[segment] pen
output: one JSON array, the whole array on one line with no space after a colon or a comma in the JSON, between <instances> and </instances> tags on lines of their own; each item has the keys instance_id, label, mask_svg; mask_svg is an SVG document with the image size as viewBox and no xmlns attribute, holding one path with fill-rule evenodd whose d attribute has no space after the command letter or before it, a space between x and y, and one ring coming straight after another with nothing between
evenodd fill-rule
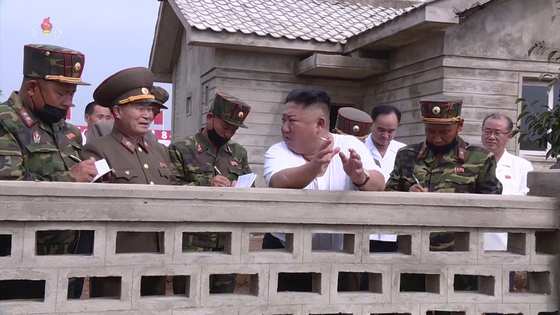
<instances>
[{"instance_id":1,"label":"pen","mask_svg":"<svg viewBox=\"0 0 560 315\"><path fill-rule=\"evenodd\" d=\"M222 175L222 174L219 169L215 166L214 167L214 168L216 171L218 175Z\"/></svg>"},{"instance_id":2,"label":"pen","mask_svg":"<svg viewBox=\"0 0 560 315\"><path fill-rule=\"evenodd\" d=\"M69 155L69 158L75 162L78 163L82 162L82 160L77 157L73 155Z\"/></svg>"},{"instance_id":3,"label":"pen","mask_svg":"<svg viewBox=\"0 0 560 315\"><path fill-rule=\"evenodd\" d=\"M417 178L413 172L412 175L417 184L421 186L418 179Z\"/></svg>"}]
</instances>

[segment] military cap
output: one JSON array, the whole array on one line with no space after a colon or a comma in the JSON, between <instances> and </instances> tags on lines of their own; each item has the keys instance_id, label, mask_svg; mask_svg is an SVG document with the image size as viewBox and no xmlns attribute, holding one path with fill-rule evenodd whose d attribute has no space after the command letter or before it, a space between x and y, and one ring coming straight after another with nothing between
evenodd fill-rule
<instances>
[{"instance_id":1,"label":"military cap","mask_svg":"<svg viewBox=\"0 0 560 315\"><path fill-rule=\"evenodd\" d=\"M148 68L142 67L135 67L119 71L106 79L97 87L93 94L93 97L96 103L105 107L111 107L117 105L123 105L135 102L146 102L157 103L154 95L150 93L153 85L153 74Z\"/></svg>"},{"instance_id":2,"label":"military cap","mask_svg":"<svg viewBox=\"0 0 560 315\"><path fill-rule=\"evenodd\" d=\"M84 67L85 59L85 55L77 51L59 46L34 44L29 44L24 46L24 57L23 74L25 77L42 79L78 85L91 85L82 81L81 77Z\"/></svg>"},{"instance_id":3,"label":"military cap","mask_svg":"<svg viewBox=\"0 0 560 315\"><path fill-rule=\"evenodd\" d=\"M344 134L351 135L355 136L359 138L367 136L372 125L373 125L373 121L369 114L361 110L351 107L343 107L338 110L338 114L336 122L335 131L340 134Z\"/></svg>"},{"instance_id":4,"label":"military cap","mask_svg":"<svg viewBox=\"0 0 560 315\"><path fill-rule=\"evenodd\" d=\"M213 105L211 111L214 115L235 126L244 128L248 128L243 122L247 117L251 109L251 107L244 102L226 93L218 92L215 97Z\"/></svg>"},{"instance_id":5,"label":"military cap","mask_svg":"<svg viewBox=\"0 0 560 315\"><path fill-rule=\"evenodd\" d=\"M436 124L452 124L461 120L461 116L462 100L458 99L449 98L441 97L435 98L430 98L420 101L421 108L422 114L422 119L425 123Z\"/></svg>"},{"instance_id":6,"label":"military cap","mask_svg":"<svg viewBox=\"0 0 560 315\"><path fill-rule=\"evenodd\" d=\"M157 86L153 86L151 90L151 94L154 95L156 102L155 104L159 105L162 109L167 109L169 108L163 104L169 99L169 94L164 88Z\"/></svg>"}]
</instances>

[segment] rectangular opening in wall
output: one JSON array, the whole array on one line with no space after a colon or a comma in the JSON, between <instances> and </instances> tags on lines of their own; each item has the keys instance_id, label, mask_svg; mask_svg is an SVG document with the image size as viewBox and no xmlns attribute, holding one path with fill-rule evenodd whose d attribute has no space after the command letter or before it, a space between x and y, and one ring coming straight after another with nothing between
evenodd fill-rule
<instances>
[{"instance_id":1,"label":"rectangular opening in wall","mask_svg":"<svg viewBox=\"0 0 560 315\"><path fill-rule=\"evenodd\" d=\"M349 254L354 254L355 236L354 234L316 233L313 233L312 238L312 252L337 252Z\"/></svg>"},{"instance_id":2,"label":"rectangular opening in wall","mask_svg":"<svg viewBox=\"0 0 560 315\"><path fill-rule=\"evenodd\" d=\"M400 274L400 292L420 292L435 293L439 294L440 290L440 274L425 274L405 273Z\"/></svg>"},{"instance_id":3,"label":"rectangular opening in wall","mask_svg":"<svg viewBox=\"0 0 560 315\"><path fill-rule=\"evenodd\" d=\"M535 231L535 242L536 240L535 246L537 254L550 255L555 255L559 253L558 231Z\"/></svg>"},{"instance_id":4,"label":"rectangular opening in wall","mask_svg":"<svg viewBox=\"0 0 560 315\"><path fill-rule=\"evenodd\" d=\"M412 235L388 235L370 234L369 253L394 253L406 255L411 255L412 249Z\"/></svg>"},{"instance_id":5,"label":"rectangular opening in wall","mask_svg":"<svg viewBox=\"0 0 560 315\"><path fill-rule=\"evenodd\" d=\"M507 250L507 252L516 254L521 255L525 255L526 253L526 233L508 233Z\"/></svg>"},{"instance_id":6,"label":"rectangular opening in wall","mask_svg":"<svg viewBox=\"0 0 560 315\"><path fill-rule=\"evenodd\" d=\"M116 299L120 299L122 282L122 277L115 277L89 277L89 298L97 298ZM83 285L85 278L83 277L70 277L68 283L68 292L67 299L79 299L81 298L80 294L76 294L76 290L77 291L81 292L81 285ZM86 296L82 297L86 299Z\"/></svg>"},{"instance_id":7,"label":"rectangular opening in wall","mask_svg":"<svg viewBox=\"0 0 560 315\"><path fill-rule=\"evenodd\" d=\"M280 252L293 253L294 235L293 233L286 233L273 232L269 233L249 233L249 251L252 252L266 251L267 252Z\"/></svg>"},{"instance_id":8,"label":"rectangular opening in wall","mask_svg":"<svg viewBox=\"0 0 560 315\"><path fill-rule=\"evenodd\" d=\"M519 293L526 292L524 293L543 294L548 295L551 293L551 289L550 272L546 271L542 272L522 271L511 271L509 275L510 284L509 287L511 292L515 293Z\"/></svg>"},{"instance_id":9,"label":"rectangular opening in wall","mask_svg":"<svg viewBox=\"0 0 560 315\"><path fill-rule=\"evenodd\" d=\"M507 253L512 254L525 255L526 251L526 233L507 233L486 232L484 235L484 253Z\"/></svg>"},{"instance_id":10,"label":"rectangular opening in wall","mask_svg":"<svg viewBox=\"0 0 560 315\"><path fill-rule=\"evenodd\" d=\"M538 312L538 314L536 315L558 315L558 309L557 311L551 312Z\"/></svg>"},{"instance_id":11,"label":"rectangular opening in wall","mask_svg":"<svg viewBox=\"0 0 560 315\"><path fill-rule=\"evenodd\" d=\"M140 287L141 296L180 296L189 297L190 291L190 276L142 276L141 279L141 289Z\"/></svg>"},{"instance_id":12,"label":"rectangular opening in wall","mask_svg":"<svg viewBox=\"0 0 560 315\"><path fill-rule=\"evenodd\" d=\"M94 237L94 230L48 230L46 231L36 231L35 237L36 249L36 255L42 256L43 255L93 255Z\"/></svg>"},{"instance_id":13,"label":"rectangular opening in wall","mask_svg":"<svg viewBox=\"0 0 560 315\"><path fill-rule=\"evenodd\" d=\"M135 253L152 253L163 254L165 253L164 246L164 232L142 231L144 232L134 231L118 231L116 239L116 254Z\"/></svg>"},{"instance_id":14,"label":"rectangular opening in wall","mask_svg":"<svg viewBox=\"0 0 560 315\"><path fill-rule=\"evenodd\" d=\"M259 287L259 283L258 274L211 274L209 277L209 294L224 294L228 293L248 295L258 296Z\"/></svg>"},{"instance_id":15,"label":"rectangular opening in wall","mask_svg":"<svg viewBox=\"0 0 560 315\"><path fill-rule=\"evenodd\" d=\"M443 232L434 232L430 233L430 251L445 252L468 252L469 248L470 232L459 232L445 231Z\"/></svg>"},{"instance_id":16,"label":"rectangular opening in wall","mask_svg":"<svg viewBox=\"0 0 560 315\"><path fill-rule=\"evenodd\" d=\"M428 310L426 313L426 315L464 315L467 314L463 311L442 311Z\"/></svg>"},{"instance_id":17,"label":"rectangular opening in wall","mask_svg":"<svg viewBox=\"0 0 560 315\"><path fill-rule=\"evenodd\" d=\"M45 292L45 288L46 280L0 280L0 301L5 300L18 300L35 301L40 302L44 301Z\"/></svg>"},{"instance_id":18,"label":"rectangular opening in wall","mask_svg":"<svg viewBox=\"0 0 560 315\"><path fill-rule=\"evenodd\" d=\"M369 315L411 315L411 313L372 313Z\"/></svg>"},{"instance_id":19,"label":"rectangular opening in wall","mask_svg":"<svg viewBox=\"0 0 560 315\"><path fill-rule=\"evenodd\" d=\"M338 281L337 288L338 292L361 292L382 293L382 273L352 272L338 272Z\"/></svg>"},{"instance_id":20,"label":"rectangular opening in wall","mask_svg":"<svg viewBox=\"0 0 560 315\"><path fill-rule=\"evenodd\" d=\"M231 232L184 232L182 242L182 251L187 252L200 253L201 251L206 252L219 252L224 253L231 254L231 236L232 238Z\"/></svg>"},{"instance_id":21,"label":"rectangular opening in wall","mask_svg":"<svg viewBox=\"0 0 560 315\"><path fill-rule=\"evenodd\" d=\"M469 292L476 293L493 296L494 292L495 278L491 276L473 275L467 275L455 274L453 283L454 291L459 292Z\"/></svg>"},{"instance_id":22,"label":"rectangular opening in wall","mask_svg":"<svg viewBox=\"0 0 560 315\"><path fill-rule=\"evenodd\" d=\"M523 313L499 313L489 312L485 312L481 314L486 315L523 315Z\"/></svg>"},{"instance_id":23,"label":"rectangular opening in wall","mask_svg":"<svg viewBox=\"0 0 560 315\"><path fill-rule=\"evenodd\" d=\"M12 235L8 234L0 234L0 257L4 257L9 256L11 255L12 241Z\"/></svg>"},{"instance_id":24,"label":"rectangular opening in wall","mask_svg":"<svg viewBox=\"0 0 560 315\"><path fill-rule=\"evenodd\" d=\"M277 292L292 292L315 293L321 293L321 273L301 273L278 273L278 279Z\"/></svg>"}]
</instances>

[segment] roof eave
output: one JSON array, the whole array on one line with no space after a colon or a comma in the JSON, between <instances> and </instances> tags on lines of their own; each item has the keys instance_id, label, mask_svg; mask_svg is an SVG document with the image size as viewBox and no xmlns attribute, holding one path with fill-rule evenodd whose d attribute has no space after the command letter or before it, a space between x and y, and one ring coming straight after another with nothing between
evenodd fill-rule
<instances>
[{"instance_id":1,"label":"roof eave","mask_svg":"<svg viewBox=\"0 0 560 315\"><path fill-rule=\"evenodd\" d=\"M428 3L405 14L372 29L350 38L344 48L344 53L348 53L359 49L372 50L388 50L408 44L417 40L422 37L433 34L453 25L458 24L459 20L453 8L448 7L444 8L431 5Z\"/></svg>"},{"instance_id":2,"label":"roof eave","mask_svg":"<svg viewBox=\"0 0 560 315\"><path fill-rule=\"evenodd\" d=\"M176 55L177 43L180 45L180 37L182 33L182 27L181 22L177 15L178 8L174 7L174 1L161 1L160 4L154 37L151 49L149 63L149 68L154 74L155 82L172 83L172 77L173 67L175 60L174 55Z\"/></svg>"},{"instance_id":3,"label":"roof eave","mask_svg":"<svg viewBox=\"0 0 560 315\"><path fill-rule=\"evenodd\" d=\"M339 54L343 52L343 45L339 43L327 42L320 42L313 40L308 40L281 38L277 38L270 36L260 36L255 34L231 33L226 31L218 32L210 30L199 30L191 27L189 44L200 46L240 50L246 50L266 52L271 52L283 54L295 54L299 55L306 54L313 52L332 53L337 53Z\"/></svg>"}]
</instances>

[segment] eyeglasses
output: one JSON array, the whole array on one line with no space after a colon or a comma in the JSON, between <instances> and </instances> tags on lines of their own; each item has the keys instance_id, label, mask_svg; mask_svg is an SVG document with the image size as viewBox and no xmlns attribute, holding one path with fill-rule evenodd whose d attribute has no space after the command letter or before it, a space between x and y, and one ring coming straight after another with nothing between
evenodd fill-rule
<instances>
[{"instance_id":1,"label":"eyeglasses","mask_svg":"<svg viewBox=\"0 0 560 315\"><path fill-rule=\"evenodd\" d=\"M502 135L507 135L511 133L510 131L506 132L500 131L495 131L487 129L485 129L482 131L485 136L491 136L492 134L496 136L497 137L504 136Z\"/></svg>"}]
</instances>

